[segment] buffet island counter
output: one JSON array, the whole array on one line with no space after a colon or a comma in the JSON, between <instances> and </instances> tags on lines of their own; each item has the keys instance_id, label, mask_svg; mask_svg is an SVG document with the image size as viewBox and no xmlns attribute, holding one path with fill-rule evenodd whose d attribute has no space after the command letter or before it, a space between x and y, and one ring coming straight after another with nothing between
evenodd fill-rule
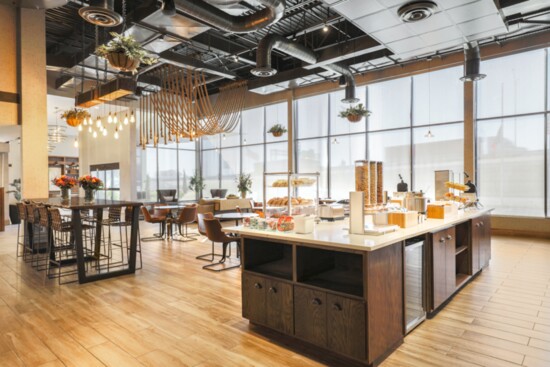
<instances>
[{"instance_id":1,"label":"buffet island counter","mask_svg":"<svg viewBox=\"0 0 550 367\"><path fill-rule=\"evenodd\" d=\"M243 227L226 227L224 231L239 234L242 238L242 313L252 324L278 332L283 339L292 338L304 341L340 358L344 364L377 365L402 343L407 331L407 314L420 311L411 309L419 308L431 318L470 280L486 266L490 259L490 209L461 212L452 218L442 219L429 219L415 226L378 236L348 234L348 220L317 223L311 234L260 230ZM421 248L418 265L410 267L406 248L411 241L424 244ZM419 303L411 305L409 300L417 298ZM416 288L409 287L410 282L418 284Z\"/></svg>"}]
</instances>

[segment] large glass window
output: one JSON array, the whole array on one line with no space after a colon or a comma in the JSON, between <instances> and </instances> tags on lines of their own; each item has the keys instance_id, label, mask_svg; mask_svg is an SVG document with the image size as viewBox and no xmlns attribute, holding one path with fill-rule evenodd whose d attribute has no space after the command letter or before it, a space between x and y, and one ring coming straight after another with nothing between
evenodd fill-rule
<instances>
[{"instance_id":1,"label":"large glass window","mask_svg":"<svg viewBox=\"0 0 550 367\"><path fill-rule=\"evenodd\" d=\"M328 104L327 95L325 94L306 98L300 99L295 104L297 111L297 122L298 120L296 138L299 139L326 136L328 135L328 119L329 115L328 110Z\"/></svg>"},{"instance_id":2,"label":"large glass window","mask_svg":"<svg viewBox=\"0 0 550 367\"><path fill-rule=\"evenodd\" d=\"M343 89L330 94L330 134L335 135L357 133L366 132L366 118L362 118L360 122L352 123L345 118L340 117L338 114L351 106L340 101L345 97L345 92ZM356 97L361 101L357 102L365 105L366 92L366 88L360 87L356 89Z\"/></svg>"},{"instance_id":3,"label":"large glass window","mask_svg":"<svg viewBox=\"0 0 550 367\"><path fill-rule=\"evenodd\" d=\"M366 151L366 143L364 134L354 134L356 135L342 136L331 139L330 152L330 175L331 197L338 200L349 198L349 192L355 190L355 182L354 178L355 172L355 161L365 159Z\"/></svg>"},{"instance_id":4,"label":"large glass window","mask_svg":"<svg viewBox=\"0 0 550 367\"><path fill-rule=\"evenodd\" d=\"M373 84L368 86L368 108L372 113L368 121L369 131L381 130L405 127L410 125L411 89L411 78L402 78L394 80Z\"/></svg>"},{"instance_id":5,"label":"large glass window","mask_svg":"<svg viewBox=\"0 0 550 367\"><path fill-rule=\"evenodd\" d=\"M482 202L486 207L495 207L495 214L526 216L544 216L544 115L533 115L529 116L479 121L477 130L478 140L478 178L480 194Z\"/></svg>"},{"instance_id":6,"label":"large glass window","mask_svg":"<svg viewBox=\"0 0 550 367\"><path fill-rule=\"evenodd\" d=\"M195 150L182 149L178 151L178 165L179 185L179 189L178 198L181 200L194 200L196 197L195 193L189 189L189 185L191 177L195 174L196 167L195 156Z\"/></svg>"},{"instance_id":7,"label":"large glass window","mask_svg":"<svg viewBox=\"0 0 550 367\"><path fill-rule=\"evenodd\" d=\"M204 180L205 187L202 194L208 197L211 189L220 189L220 181L219 177L220 169L220 154L218 149L213 150L206 150L202 152L202 176Z\"/></svg>"},{"instance_id":8,"label":"large glass window","mask_svg":"<svg viewBox=\"0 0 550 367\"><path fill-rule=\"evenodd\" d=\"M148 146L143 150L140 145L137 149L137 163L138 181L136 186L137 192L137 199L147 202L157 201L157 149L151 146Z\"/></svg>"},{"instance_id":9,"label":"large glass window","mask_svg":"<svg viewBox=\"0 0 550 367\"><path fill-rule=\"evenodd\" d=\"M221 159L221 189L228 189L228 194L231 193L238 195L237 184L236 180L240 172L240 147L234 148L227 148L222 150Z\"/></svg>"},{"instance_id":10,"label":"large glass window","mask_svg":"<svg viewBox=\"0 0 550 367\"><path fill-rule=\"evenodd\" d=\"M321 173L320 178L320 190L319 194L321 198L328 197L328 147L328 138L315 139L299 140L296 145L297 163L298 172L303 173L313 173L317 172Z\"/></svg>"},{"instance_id":11,"label":"large glass window","mask_svg":"<svg viewBox=\"0 0 550 367\"><path fill-rule=\"evenodd\" d=\"M178 157L178 153L174 143L174 148L163 148L159 147L158 152L158 189L177 189L178 185L178 167L177 163Z\"/></svg>"}]
</instances>

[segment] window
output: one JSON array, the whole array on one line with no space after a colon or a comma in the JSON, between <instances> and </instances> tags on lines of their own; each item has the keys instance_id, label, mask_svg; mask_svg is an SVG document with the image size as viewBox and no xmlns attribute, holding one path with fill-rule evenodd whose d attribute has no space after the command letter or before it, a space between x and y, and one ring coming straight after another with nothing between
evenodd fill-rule
<instances>
[{"instance_id":1,"label":"window","mask_svg":"<svg viewBox=\"0 0 550 367\"><path fill-rule=\"evenodd\" d=\"M356 135L340 136L331 140L330 151L330 173L331 197L338 200L349 198L349 191L355 191L355 161L365 159L366 151L366 143L364 134L354 134Z\"/></svg>"},{"instance_id":2,"label":"window","mask_svg":"<svg viewBox=\"0 0 550 367\"><path fill-rule=\"evenodd\" d=\"M296 138L299 139L326 136L328 135L328 102L327 95L324 94L297 100L295 105L297 110L297 125Z\"/></svg>"},{"instance_id":3,"label":"window","mask_svg":"<svg viewBox=\"0 0 550 367\"><path fill-rule=\"evenodd\" d=\"M236 180L240 172L240 147L234 148L227 148L221 150L221 189L227 189L229 193L233 193L238 195L237 184Z\"/></svg>"},{"instance_id":4,"label":"window","mask_svg":"<svg viewBox=\"0 0 550 367\"><path fill-rule=\"evenodd\" d=\"M299 140L296 145L296 153L298 158L297 163L297 172L302 173L313 173L317 172L321 173L320 180L319 194L321 198L328 197L328 138L321 138L319 139L315 139Z\"/></svg>"},{"instance_id":5,"label":"window","mask_svg":"<svg viewBox=\"0 0 550 367\"><path fill-rule=\"evenodd\" d=\"M159 147L158 152L158 189L177 189L178 185L178 150L176 149L174 143L174 148L169 148Z\"/></svg>"},{"instance_id":6,"label":"window","mask_svg":"<svg viewBox=\"0 0 550 367\"><path fill-rule=\"evenodd\" d=\"M194 200L196 197L195 193L189 189L189 185L191 177L195 174L196 167L195 158L195 150L182 149L178 151L178 167L179 185L178 196L179 200ZM193 147L196 145L193 143Z\"/></svg>"},{"instance_id":7,"label":"window","mask_svg":"<svg viewBox=\"0 0 550 367\"><path fill-rule=\"evenodd\" d=\"M111 164L91 165L90 170L98 178L103 181L104 185L103 189L96 191L95 195L96 199L109 200L120 200L120 172L119 163L113 163Z\"/></svg>"},{"instance_id":8,"label":"window","mask_svg":"<svg viewBox=\"0 0 550 367\"><path fill-rule=\"evenodd\" d=\"M136 187L138 200L149 201L157 201L157 149L151 146L147 146L144 150L141 146L138 146L137 151L137 161L138 181Z\"/></svg>"},{"instance_id":9,"label":"window","mask_svg":"<svg viewBox=\"0 0 550 367\"><path fill-rule=\"evenodd\" d=\"M374 84L368 86L368 109L372 112L368 120L369 131L390 129L410 126L411 87L411 78L402 78L398 79Z\"/></svg>"},{"instance_id":10,"label":"window","mask_svg":"<svg viewBox=\"0 0 550 367\"><path fill-rule=\"evenodd\" d=\"M366 118L364 118L360 121L356 123L351 123L345 118L340 117L338 114L351 106L340 101L345 97L345 90L340 90L330 94L330 134L333 135L348 134L366 132ZM366 92L366 88L360 87L356 89L356 96L361 101L357 103L365 104Z\"/></svg>"},{"instance_id":11,"label":"window","mask_svg":"<svg viewBox=\"0 0 550 367\"><path fill-rule=\"evenodd\" d=\"M248 194L256 201L261 201L263 197L263 184L264 162L264 145L253 145L251 146L243 146L242 151L243 156L242 165L243 163L242 172L251 175L252 183L252 193Z\"/></svg>"},{"instance_id":12,"label":"window","mask_svg":"<svg viewBox=\"0 0 550 367\"><path fill-rule=\"evenodd\" d=\"M220 158L219 149L213 150L206 150L202 152L202 176L204 181L205 187L203 191L203 196L209 193L211 189L220 189L220 181L219 177L220 169Z\"/></svg>"}]
</instances>

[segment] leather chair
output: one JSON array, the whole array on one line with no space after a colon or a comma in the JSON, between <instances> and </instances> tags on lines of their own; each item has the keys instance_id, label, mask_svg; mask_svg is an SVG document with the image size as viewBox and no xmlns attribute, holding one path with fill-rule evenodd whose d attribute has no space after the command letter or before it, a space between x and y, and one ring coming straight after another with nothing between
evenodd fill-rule
<instances>
[{"instance_id":1,"label":"leather chair","mask_svg":"<svg viewBox=\"0 0 550 367\"><path fill-rule=\"evenodd\" d=\"M187 242L192 241L197 239L193 236L189 236L188 229L188 225L194 222L197 216L197 209L195 205L191 205L185 207L180 210L178 217L173 220L172 223L177 225L179 234L183 239L173 239L176 241L183 242ZM182 233L182 225L184 229Z\"/></svg>"},{"instance_id":2,"label":"leather chair","mask_svg":"<svg viewBox=\"0 0 550 367\"><path fill-rule=\"evenodd\" d=\"M17 257L21 257L25 255L25 244L27 240L28 242L27 235L27 228L26 230L27 222L27 213L26 204L21 202L17 203L17 207L20 219L20 223L18 224L17 235L17 246L16 253Z\"/></svg>"},{"instance_id":3,"label":"leather chair","mask_svg":"<svg viewBox=\"0 0 550 367\"><path fill-rule=\"evenodd\" d=\"M206 228L204 222L205 219L214 219L213 213L208 212L206 213L197 213L197 222L198 232L203 236L207 237ZM211 252L209 253L197 256L196 259L212 262L214 261L215 257L222 257L222 254L216 254L214 250L214 243L212 242Z\"/></svg>"},{"instance_id":4,"label":"leather chair","mask_svg":"<svg viewBox=\"0 0 550 367\"><path fill-rule=\"evenodd\" d=\"M214 218L215 219L204 219L204 225L206 230L207 238L211 241L214 247L214 243L221 243L223 252L221 258L219 262L203 266L203 269L214 271L218 272L240 267L240 264L235 265L231 266L214 268L214 267L225 263L227 251L227 247L233 242L237 242L236 243L239 248L241 238L237 236L229 236L225 234L222 230L222 226L219 220Z\"/></svg>"},{"instance_id":5,"label":"leather chair","mask_svg":"<svg viewBox=\"0 0 550 367\"><path fill-rule=\"evenodd\" d=\"M176 190L172 189L164 190L159 189L157 192L158 198L160 203L164 203L177 204L178 200L176 196Z\"/></svg>"},{"instance_id":6,"label":"leather chair","mask_svg":"<svg viewBox=\"0 0 550 367\"><path fill-rule=\"evenodd\" d=\"M166 223L167 217L169 210L165 209L162 210L155 207L152 215L145 206L142 206L141 209L145 222L155 224L159 224L161 231L160 233L155 234L151 237L141 238L142 241L153 241L160 240L164 239L164 236L166 232Z\"/></svg>"}]
</instances>

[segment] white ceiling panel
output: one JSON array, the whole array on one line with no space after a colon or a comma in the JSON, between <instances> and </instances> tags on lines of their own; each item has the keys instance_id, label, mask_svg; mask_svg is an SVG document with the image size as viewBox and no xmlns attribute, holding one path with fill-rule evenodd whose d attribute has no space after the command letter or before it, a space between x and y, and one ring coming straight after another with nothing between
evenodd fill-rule
<instances>
[{"instance_id":1,"label":"white ceiling panel","mask_svg":"<svg viewBox=\"0 0 550 367\"><path fill-rule=\"evenodd\" d=\"M426 47L424 41L420 37L414 36L416 37L412 37L394 42L388 43L388 47L396 53L402 53Z\"/></svg>"},{"instance_id":2,"label":"white ceiling panel","mask_svg":"<svg viewBox=\"0 0 550 367\"><path fill-rule=\"evenodd\" d=\"M350 19L355 19L384 10L384 7L375 0L349 0L344 2L336 4L331 8Z\"/></svg>"},{"instance_id":3,"label":"white ceiling panel","mask_svg":"<svg viewBox=\"0 0 550 367\"><path fill-rule=\"evenodd\" d=\"M445 28L436 31L423 34L420 37L424 40L425 44L429 46L453 40L462 38L462 34L459 29L455 26Z\"/></svg>"},{"instance_id":4,"label":"white ceiling panel","mask_svg":"<svg viewBox=\"0 0 550 367\"><path fill-rule=\"evenodd\" d=\"M390 8L388 7L401 6L404 4L409 2L410 1L402 0L378 0L379 3L385 7Z\"/></svg>"},{"instance_id":5,"label":"white ceiling panel","mask_svg":"<svg viewBox=\"0 0 550 367\"><path fill-rule=\"evenodd\" d=\"M506 28L499 14L493 14L495 15L490 15L467 22L459 24L458 26L464 35L468 36L484 32L491 30L495 30L496 34L502 33L506 32Z\"/></svg>"},{"instance_id":6,"label":"white ceiling panel","mask_svg":"<svg viewBox=\"0 0 550 367\"><path fill-rule=\"evenodd\" d=\"M498 10L495 5L493 1L480 1L478 2L472 3L461 6L448 10L447 9L447 13L455 23L461 23L471 21L472 19L479 18L489 15L498 15Z\"/></svg>"},{"instance_id":7,"label":"white ceiling panel","mask_svg":"<svg viewBox=\"0 0 550 367\"><path fill-rule=\"evenodd\" d=\"M384 43L388 43L407 38L411 37L411 33L409 27L405 24L399 24L399 25L379 31L373 33L370 35L376 39L383 40Z\"/></svg>"},{"instance_id":8,"label":"white ceiling panel","mask_svg":"<svg viewBox=\"0 0 550 367\"><path fill-rule=\"evenodd\" d=\"M380 12L357 19L354 22L364 31L368 34L387 28L401 24L402 24L399 18L395 13L388 10L385 10Z\"/></svg>"},{"instance_id":9,"label":"white ceiling panel","mask_svg":"<svg viewBox=\"0 0 550 367\"><path fill-rule=\"evenodd\" d=\"M465 5L471 3L484 1L486 0L436 0L436 2L440 8L448 10L457 7Z\"/></svg>"}]
</instances>

